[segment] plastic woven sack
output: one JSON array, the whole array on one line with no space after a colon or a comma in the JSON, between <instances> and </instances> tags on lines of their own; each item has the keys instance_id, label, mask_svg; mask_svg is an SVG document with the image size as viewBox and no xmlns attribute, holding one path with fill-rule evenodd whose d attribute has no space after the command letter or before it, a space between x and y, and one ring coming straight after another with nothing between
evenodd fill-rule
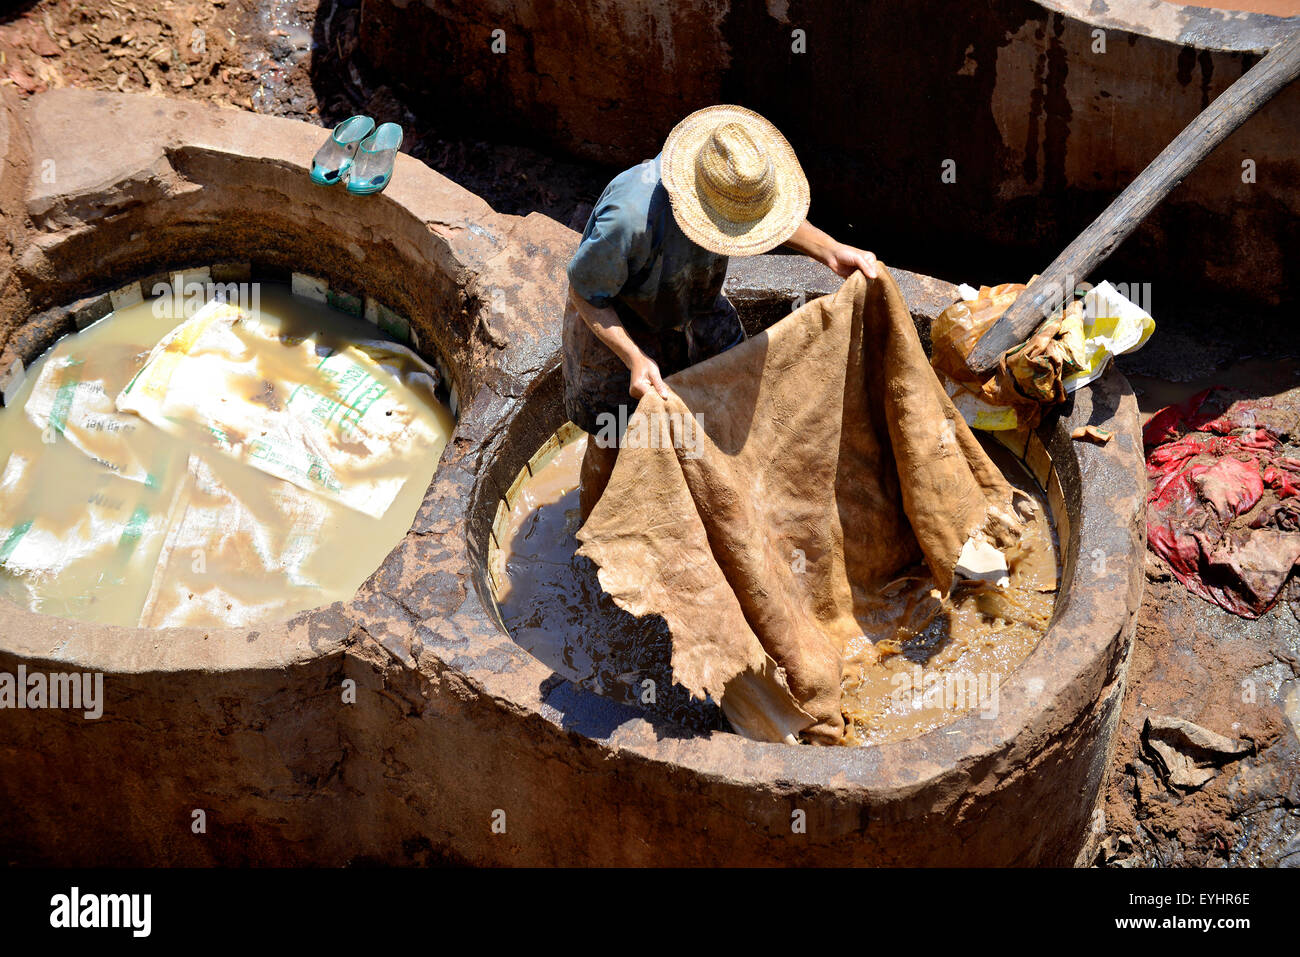
<instances>
[{"instance_id":1,"label":"plastic woven sack","mask_svg":"<svg viewBox=\"0 0 1300 957\"><path fill-rule=\"evenodd\" d=\"M406 480L403 460L440 440L431 418L407 386L393 381L365 351L352 345L335 351L319 347L312 339L284 337L233 305L213 301L158 344L139 373L117 398L117 409L135 413L167 432L193 435L239 461L372 516L382 516ZM436 381L436 374L412 355L407 360Z\"/></svg>"}]
</instances>

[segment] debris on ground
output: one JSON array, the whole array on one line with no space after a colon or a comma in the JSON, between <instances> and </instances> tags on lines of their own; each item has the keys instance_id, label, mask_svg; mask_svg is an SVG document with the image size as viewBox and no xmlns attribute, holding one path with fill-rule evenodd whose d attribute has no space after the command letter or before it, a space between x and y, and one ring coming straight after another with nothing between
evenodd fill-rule
<instances>
[{"instance_id":1,"label":"debris on ground","mask_svg":"<svg viewBox=\"0 0 1300 957\"><path fill-rule=\"evenodd\" d=\"M1157 715L1148 718L1143 728L1143 744L1167 784L1188 791L1199 789L1217 774L1223 765L1242 756L1253 752L1253 745L1248 742L1228 738L1186 720L1169 716Z\"/></svg>"},{"instance_id":2,"label":"debris on ground","mask_svg":"<svg viewBox=\"0 0 1300 957\"><path fill-rule=\"evenodd\" d=\"M1297 637L1296 619L1281 605L1255 620L1239 618L1191 594L1176 581L1148 582L1138 625L1110 777L1103 805L1108 846L1103 842L1095 862L1108 866L1139 867L1276 866L1285 857L1289 843L1300 840L1300 745L1281 707L1287 685L1300 675L1300 662L1288 649ZM1249 741L1254 749L1218 764L1219 772L1192 791L1167 784L1147 746L1146 721L1158 715L1176 715L1235 741Z\"/></svg>"},{"instance_id":3,"label":"debris on ground","mask_svg":"<svg viewBox=\"0 0 1300 957\"><path fill-rule=\"evenodd\" d=\"M1094 444L1103 445L1107 444L1113 436L1113 432L1090 425L1074 429L1071 433L1071 439L1090 442Z\"/></svg>"},{"instance_id":4,"label":"debris on ground","mask_svg":"<svg viewBox=\"0 0 1300 957\"><path fill-rule=\"evenodd\" d=\"M220 5L178 0L156 0L134 3L74 4L45 1L0 26L0 84L12 87L21 97L68 86L201 99L221 106L251 108L250 92L255 87L245 67L241 46L248 39L241 25L249 0Z\"/></svg>"}]
</instances>

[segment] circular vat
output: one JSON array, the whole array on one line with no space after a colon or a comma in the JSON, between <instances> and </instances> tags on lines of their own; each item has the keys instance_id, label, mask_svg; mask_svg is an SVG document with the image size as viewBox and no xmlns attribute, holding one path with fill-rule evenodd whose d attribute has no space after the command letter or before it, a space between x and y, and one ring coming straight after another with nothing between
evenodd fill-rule
<instances>
[{"instance_id":1,"label":"circular vat","mask_svg":"<svg viewBox=\"0 0 1300 957\"><path fill-rule=\"evenodd\" d=\"M610 700L535 667L529 672L541 678L539 713L575 731L571 760L555 766L549 784L556 801L583 809L583 828L605 819L635 820L638 843L601 850L617 862L903 864L1072 864L1086 845L1096 797L1105 773L1122 692L1134 616L1140 603L1143 538L1141 461L1135 402L1121 375L1113 370L1033 430L998 437L1045 490L1063 555L1060 589L1048 631L1000 689L997 716L968 714L927 733L870 747L826 748L757 743L723 731L704 732L667 716ZM495 599L501 588L500 538L528 475L542 467L573 429L563 421L561 375L545 375L503 425L503 433L473 485L468 528L479 600L504 632ZM750 324L788 309L789 288L775 288L766 296L751 289L743 307ZM1105 447L1072 441L1069 433L1084 424L1100 425L1116 434ZM568 774L587 751L604 759ZM925 339L931 316L915 315ZM549 824L551 833L569 830L562 822Z\"/></svg>"},{"instance_id":2,"label":"circular vat","mask_svg":"<svg viewBox=\"0 0 1300 957\"><path fill-rule=\"evenodd\" d=\"M0 110L0 199L12 242L0 260L0 386L6 399L17 395L27 368L56 341L176 278L238 285L274 281L371 321L438 367L458 426L405 537L351 599L249 627L140 629L74 621L0 602L0 675L55 681L83 675L103 683L100 714L65 708L4 709L1 799L15 812L0 829L0 846L11 860L110 863L340 863L360 858L419 859L431 828L401 820L399 833L374 829L389 799L381 783L361 788L352 780L380 763L392 728L409 727L404 695L421 702L430 689L417 632L450 617L447 587L427 586L445 540L426 504L470 426L465 395L492 407L517 394L556 347L546 331L558 314L534 288L550 290L572 234L546 218L498 216L487 204L404 155L386 192L362 198L312 185L306 169L324 133L309 125L148 97L63 90ZM396 591L407 575L414 597Z\"/></svg>"},{"instance_id":3,"label":"circular vat","mask_svg":"<svg viewBox=\"0 0 1300 957\"><path fill-rule=\"evenodd\" d=\"M955 589L951 601L942 605L933 597L934 580L920 568L903 569L882 589L880 606L870 614L870 632L844 651L841 708L847 726L844 746L867 746L915 735L945 725L972 708L985 715L998 707L998 688L1032 650L1047 627L1055 603L1059 573L1059 550L1047 494L1013 450L1027 447L1027 435L1004 434L1002 442L977 431L986 452L1010 482L1037 502L1004 589L969 586ZM534 452L500 501L488 551L488 581L503 624L521 647L566 678L614 700L637 704L695 732L729 728L712 699L698 700L673 680L671 628L659 615L634 616L622 610L602 588L594 562L577 554L580 524L579 472L589 437L567 421ZM1061 501L1059 478L1052 487L1058 506Z\"/></svg>"}]
</instances>

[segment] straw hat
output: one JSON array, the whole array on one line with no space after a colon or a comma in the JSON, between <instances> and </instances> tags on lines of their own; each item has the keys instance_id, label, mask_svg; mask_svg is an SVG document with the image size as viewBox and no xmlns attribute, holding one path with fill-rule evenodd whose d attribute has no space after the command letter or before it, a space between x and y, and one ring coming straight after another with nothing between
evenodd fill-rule
<instances>
[{"instance_id":1,"label":"straw hat","mask_svg":"<svg viewBox=\"0 0 1300 957\"><path fill-rule=\"evenodd\" d=\"M774 125L760 115L739 106L719 105L693 112L669 133L661 154L661 178L668 193L676 221L687 236L702 247L719 254L743 256L764 253L787 240L806 217L809 206L809 185L792 148Z\"/></svg>"}]
</instances>

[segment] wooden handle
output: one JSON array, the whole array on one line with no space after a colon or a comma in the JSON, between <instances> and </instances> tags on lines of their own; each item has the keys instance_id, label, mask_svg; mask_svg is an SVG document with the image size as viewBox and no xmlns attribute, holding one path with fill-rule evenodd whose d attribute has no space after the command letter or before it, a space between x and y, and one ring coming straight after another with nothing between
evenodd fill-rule
<instances>
[{"instance_id":1,"label":"wooden handle","mask_svg":"<svg viewBox=\"0 0 1300 957\"><path fill-rule=\"evenodd\" d=\"M1044 319L1071 299L1075 285L1086 278L1217 145L1300 73L1300 31L1293 32L1197 116L1115 200L1040 274L981 338L967 359L967 368L983 378L997 366L1002 353L1024 341Z\"/></svg>"}]
</instances>

